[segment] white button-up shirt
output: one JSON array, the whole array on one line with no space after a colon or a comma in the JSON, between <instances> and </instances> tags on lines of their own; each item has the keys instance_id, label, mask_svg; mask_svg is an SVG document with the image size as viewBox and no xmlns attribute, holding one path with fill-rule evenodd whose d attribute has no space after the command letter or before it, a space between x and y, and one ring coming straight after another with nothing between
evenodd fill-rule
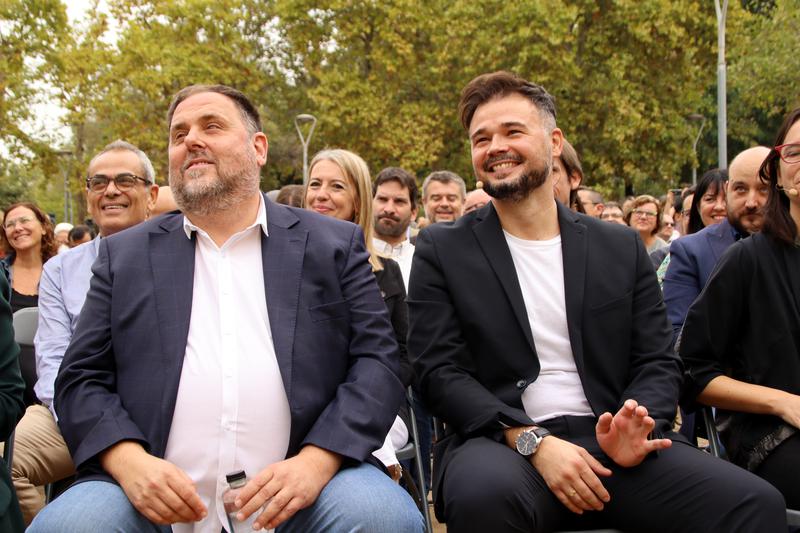
<instances>
[{"instance_id":1,"label":"white button-up shirt","mask_svg":"<svg viewBox=\"0 0 800 533\"><path fill-rule=\"evenodd\" d=\"M267 234L266 211L262 198L256 221L249 227L231 237L219 248L205 231L184 218L184 228L189 239L194 231L196 238L192 309L187 343L174 413L164 459L183 469L195 483L197 490L209 513L206 519L197 523L172 525L175 533L219 533L228 523L220 498L227 487L225 474L242 469L250 478L270 464L283 460L287 454L290 432L290 410L275 352L266 303L260 232Z\"/></svg>"},{"instance_id":2,"label":"white button-up shirt","mask_svg":"<svg viewBox=\"0 0 800 533\"><path fill-rule=\"evenodd\" d=\"M376 237L373 237L373 247L376 253L383 256L388 257L396 261L399 265L406 290L408 292L408 288L411 266L415 247L409 240L405 240L398 245L394 246Z\"/></svg>"}]
</instances>

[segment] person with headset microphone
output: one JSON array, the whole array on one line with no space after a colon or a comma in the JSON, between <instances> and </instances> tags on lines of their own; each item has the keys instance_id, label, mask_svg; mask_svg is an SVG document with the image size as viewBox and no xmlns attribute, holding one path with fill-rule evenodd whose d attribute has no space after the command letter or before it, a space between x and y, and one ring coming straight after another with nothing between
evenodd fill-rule
<instances>
[{"instance_id":1,"label":"person with headset microphone","mask_svg":"<svg viewBox=\"0 0 800 533\"><path fill-rule=\"evenodd\" d=\"M800 108L796 108L784 119L774 146L760 168L759 175L769 188L761 232L733 244L721 259L704 290L689 310L677 348L685 364L688 376L683 404L688 409L695 402L717 407L717 423L722 428L721 437L731 460L767 480L782 492L789 508L800 509L800 486L796 482L800 469L800 303L800 249L798 242L800 213Z\"/></svg>"}]
</instances>

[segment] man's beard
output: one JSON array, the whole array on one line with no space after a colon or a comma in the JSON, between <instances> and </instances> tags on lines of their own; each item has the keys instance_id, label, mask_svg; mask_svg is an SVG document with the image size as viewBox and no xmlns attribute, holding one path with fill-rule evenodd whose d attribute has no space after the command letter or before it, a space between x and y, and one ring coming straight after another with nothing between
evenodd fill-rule
<instances>
[{"instance_id":1,"label":"man's beard","mask_svg":"<svg viewBox=\"0 0 800 533\"><path fill-rule=\"evenodd\" d=\"M389 217L382 217L374 216L374 227L375 233L379 236L384 236L396 238L404 234L410 221L403 222L402 220ZM394 224L388 225L379 222L383 219L393 220Z\"/></svg>"},{"instance_id":2,"label":"man's beard","mask_svg":"<svg viewBox=\"0 0 800 533\"><path fill-rule=\"evenodd\" d=\"M546 163L538 168L530 168L516 179L495 181L483 181L483 187L484 191L495 199L502 200L507 200L511 202L517 203L522 201L528 197L530 193L544 184L551 171L552 163Z\"/></svg>"},{"instance_id":3,"label":"man's beard","mask_svg":"<svg viewBox=\"0 0 800 533\"><path fill-rule=\"evenodd\" d=\"M237 159L233 164L226 167L220 165L218 160L205 153L194 154L192 158L185 160L178 177L171 174L169 181L176 204L185 213L206 216L214 212L228 210L241 203L259 189L260 176L258 171L259 167L254 150L247 148L241 159ZM201 175L202 169L197 171L184 169L192 160L200 157L213 161L218 177L212 181L205 181ZM191 177L195 171L198 175L193 179L186 179Z\"/></svg>"},{"instance_id":4,"label":"man's beard","mask_svg":"<svg viewBox=\"0 0 800 533\"><path fill-rule=\"evenodd\" d=\"M753 233L760 231L761 227L763 227L763 209L756 209L751 211L747 211L743 213L738 217L733 216L729 211L727 217L730 223L739 234L743 236L747 236ZM761 215L760 221L756 226L749 229L745 227L742 221L747 217L751 217L754 215Z\"/></svg>"}]
</instances>

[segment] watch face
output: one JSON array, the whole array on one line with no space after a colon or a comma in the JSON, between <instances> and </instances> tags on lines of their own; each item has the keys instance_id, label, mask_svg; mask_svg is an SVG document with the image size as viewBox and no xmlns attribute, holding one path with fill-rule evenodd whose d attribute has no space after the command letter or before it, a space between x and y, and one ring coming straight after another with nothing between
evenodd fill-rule
<instances>
[{"instance_id":1,"label":"watch face","mask_svg":"<svg viewBox=\"0 0 800 533\"><path fill-rule=\"evenodd\" d=\"M525 430L517 438L516 443L517 451L524 456L532 455L537 449L540 439L532 430Z\"/></svg>"}]
</instances>

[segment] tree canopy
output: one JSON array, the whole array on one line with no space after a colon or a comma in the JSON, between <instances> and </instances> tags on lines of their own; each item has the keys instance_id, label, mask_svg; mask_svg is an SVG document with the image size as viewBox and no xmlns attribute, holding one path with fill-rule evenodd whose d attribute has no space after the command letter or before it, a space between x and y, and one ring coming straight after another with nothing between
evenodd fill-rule
<instances>
[{"instance_id":1,"label":"tree canopy","mask_svg":"<svg viewBox=\"0 0 800 533\"><path fill-rule=\"evenodd\" d=\"M513 3L490 0L386 0L107 0L108 12L92 9L83 20L70 23L60 0L5 0L0 6L0 142L8 156L0 165L0 199L24 195L57 207L64 170L69 174L74 196L81 194L81 176L92 154L118 137L132 142L151 155L161 184L167 182L166 113L172 95L180 88L194 83L225 83L247 93L261 110L270 143L270 159L261 177L264 189L302 181L302 156L293 121L298 113L311 113L319 119L310 151L336 146L359 152L375 173L385 166L403 166L422 179L432 170L450 169L473 182L467 141L455 110L462 87L475 75L504 68L545 86L557 99L559 125L581 155L589 184L616 198L625 193L661 192L688 180L693 159L692 142L697 129L686 117L698 112L715 124L716 20L712 3L702 0L537 0ZM728 19L730 150L768 141L781 117L799 103L800 59L792 52L800 47L800 0L746 0L730 3ZM72 132L70 164L55 154L47 132L30 131L32 103L50 99L67 111L63 120ZM717 133L710 126L700 143L699 168L715 167Z\"/></svg>"}]
</instances>

